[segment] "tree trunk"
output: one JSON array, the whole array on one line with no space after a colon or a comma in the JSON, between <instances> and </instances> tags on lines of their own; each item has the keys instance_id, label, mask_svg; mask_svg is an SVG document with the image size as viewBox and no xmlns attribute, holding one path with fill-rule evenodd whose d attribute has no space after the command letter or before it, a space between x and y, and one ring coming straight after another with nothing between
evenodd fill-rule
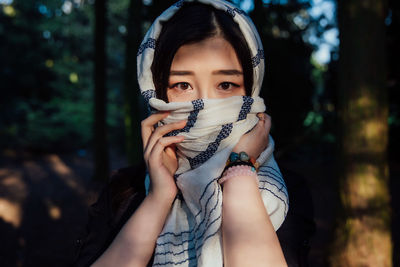
<instances>
[{"instance_id":1,"label":"tree trunk","mask_svg":"<svg viewBox=\"0 0 400 267\"><path fill-rule=\"evenodd\" d=\"M142 159L142 149L140 129L141 114L144 112L144 106L138 85L137 77L136 54L142 38L142 13L143 7L142 0L131 0L130 2L127 27L126 51L125 66L125 84L124 91L125 98L124 103L126 142L126 152L128 160L131 164L137 163L138 161Z\"/></svg>"},{"instance_id":2,"label":"tree trunk","mask_svg":"<svg viewBox=\"0 0 400 267\"><path fill-rule=\"evenodd\" d=\"M391 219L390 196L388 188L389 172L387 158L388 130L388 106L386 84L385 57L385 30L384 21L386 14L386 0L338 0L338 15L340 35L339 83L340 153L340 195L343 208L343 217L338 225L330 259L331 265L343 267L352 266L378 266L383 267L392 266Z\"/></svg>"},{"instance_id":3,"label":"tree trunk","mask_svg":"<svg viewBox=\"0 0 400 267\"><path fill-rule=\"evenodd\" d=\"M94 155L95 164L94 173L94 179L100 181L107 181L109 173L108 144L107 135L106 114L106 101L107 97L106 82L106 26L107 22L106 17L106 0L95 0L95 32L94 36L95 56L94 62L95 62L94 74L95 82L94 99L95 103L94 108Z\"/></svg>"}]
</instances>

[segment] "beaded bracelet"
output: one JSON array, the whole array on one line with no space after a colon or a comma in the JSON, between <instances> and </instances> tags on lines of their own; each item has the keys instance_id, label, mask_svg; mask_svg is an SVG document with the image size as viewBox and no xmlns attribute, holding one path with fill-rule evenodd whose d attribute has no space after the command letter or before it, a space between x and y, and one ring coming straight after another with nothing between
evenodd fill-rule
<instances>
[{"instance_id":1,"label":"beaded bracelet","mask_svg":"<svg viewBox=\"0 0 400 267\"><path fill-rule=\"evenodd\" d=\"M258 172L259 167L259 163L253 158L249 156L246 152L243 151L239 153L231 152L231 153L226 163L226 165L224 171L233 166L242 165L246 165L250 166L254 168L254 171Z\"/></svg>"},{"instance_id":2,"label":"beaded bracelet","mask_svg":"<svg viewBox=\"0 0 400 267\"><path fill-rule=\"evenodd\" d=\"M257 175L254 169L253 171L251 166L243 165L238 165L236 166L232 166L225 170L222 176L218 181L219 184L222 184L227 180L233 177L238 176L247 176L254 177L258 183Z\"/></svg>"}]
</instances>

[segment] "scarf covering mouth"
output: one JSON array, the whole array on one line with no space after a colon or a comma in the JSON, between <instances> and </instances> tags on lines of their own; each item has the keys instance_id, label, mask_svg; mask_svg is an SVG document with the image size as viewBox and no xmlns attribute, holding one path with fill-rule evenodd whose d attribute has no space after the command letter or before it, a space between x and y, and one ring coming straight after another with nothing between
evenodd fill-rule
<instances>
[{"instance_id":1,"label":"scarf covering mouth","mask_svg":"<svg viewBox=\"0 0 400 267\"><path fill-rule=\"evenodd\" d=\"M220 99L200 99L187 102L174 102L168 103L156 97L151 69L156 42L162 27L161 23L170 19L185 2L190 2L194 0L185 0L176 3L162 13L154 22L146 34L137 54L138 79L142 95L152 110L161 111L171 111L170 115L160 123L165 124L187 119L187 125L182 129L174 131L168 135L185 135L185 140L177 145L178 169L175 175L176 183L180 192L175 199L156 244L153 262L153 266L174 266L223 267L223 254L221 230L222 220L222 189L218 181L225 167L226 162L231 152L242 136L253 128L258 122L257 112L265 112L264 101L259 95L264 73L264 54L262 44L256 28L246 13L230 3L220 0L200 0L196 1L227 12L239 26L246 40L252 56L253 72L253 87L251 96L236 96ZM261 165L258 174L259 190L264 204L275 230L279 228L285 219L289 206L288 192L280 171L273 155L274 145L273 139L269 135L269 145L261 154L257 160Z\"/></svg>"}]
</instances>

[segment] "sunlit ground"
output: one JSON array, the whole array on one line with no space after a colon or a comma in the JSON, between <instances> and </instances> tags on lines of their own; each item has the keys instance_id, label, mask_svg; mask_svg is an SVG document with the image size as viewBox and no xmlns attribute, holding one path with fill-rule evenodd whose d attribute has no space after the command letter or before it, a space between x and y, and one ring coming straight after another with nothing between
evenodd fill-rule
<instances>
[{"instance_id":1,"label":"sunlit ground","mask_svg":"<svg viewBox=\"0 0 400 267\"><path fill-rule=\"evenodd\" d=\"M91 183L92 161L89 157L81 157L72 154L60 156L55 154L37 155L9 150L1 152L0 159L0 232L3 240L8 240L0 245L0 266L66 266L73 258L76 237L83 231L87 217L87 207L96 200L101 185ZM124 163L120 160L116 165Z\"/></svg>"}]
</instances>

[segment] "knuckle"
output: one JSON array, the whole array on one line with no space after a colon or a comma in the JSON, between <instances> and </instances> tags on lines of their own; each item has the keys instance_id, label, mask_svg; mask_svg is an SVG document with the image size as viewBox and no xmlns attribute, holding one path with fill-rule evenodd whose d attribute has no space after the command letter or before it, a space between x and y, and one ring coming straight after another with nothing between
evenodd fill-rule
<instances>
[{"instance_id":1,"label":"knuckle","mask_svg":"<svg viewBox=\"0 0 400 267\"><path fill-rule=\"evenodd\" d=\"M152 134L156 136L160 135L161 136L163 132L164 128L163 127L165 126L160 126L156 128L155 128Z\"/></svg>"},{"instance_id":2,"label":"knuckle","mask_svg":"<svg viewBox=\"0 0 400 267\"><path fill-rule=\"evenodd\" d=\"M147 122L148 118L145 119L141 121L141 126L142 128L146 126L147 126Z\"/></svg>"},{"instance_id":3,"label":"knuckle","mask_svg":"<svg viewBox=\"0 0 400 267\"><path fill-rule=\"evenodd\" d=\"M166 141L165 138L161 138L158 140L158 144L162 146L165 146L166 145Z\"/></svg>"}]
</instances>

